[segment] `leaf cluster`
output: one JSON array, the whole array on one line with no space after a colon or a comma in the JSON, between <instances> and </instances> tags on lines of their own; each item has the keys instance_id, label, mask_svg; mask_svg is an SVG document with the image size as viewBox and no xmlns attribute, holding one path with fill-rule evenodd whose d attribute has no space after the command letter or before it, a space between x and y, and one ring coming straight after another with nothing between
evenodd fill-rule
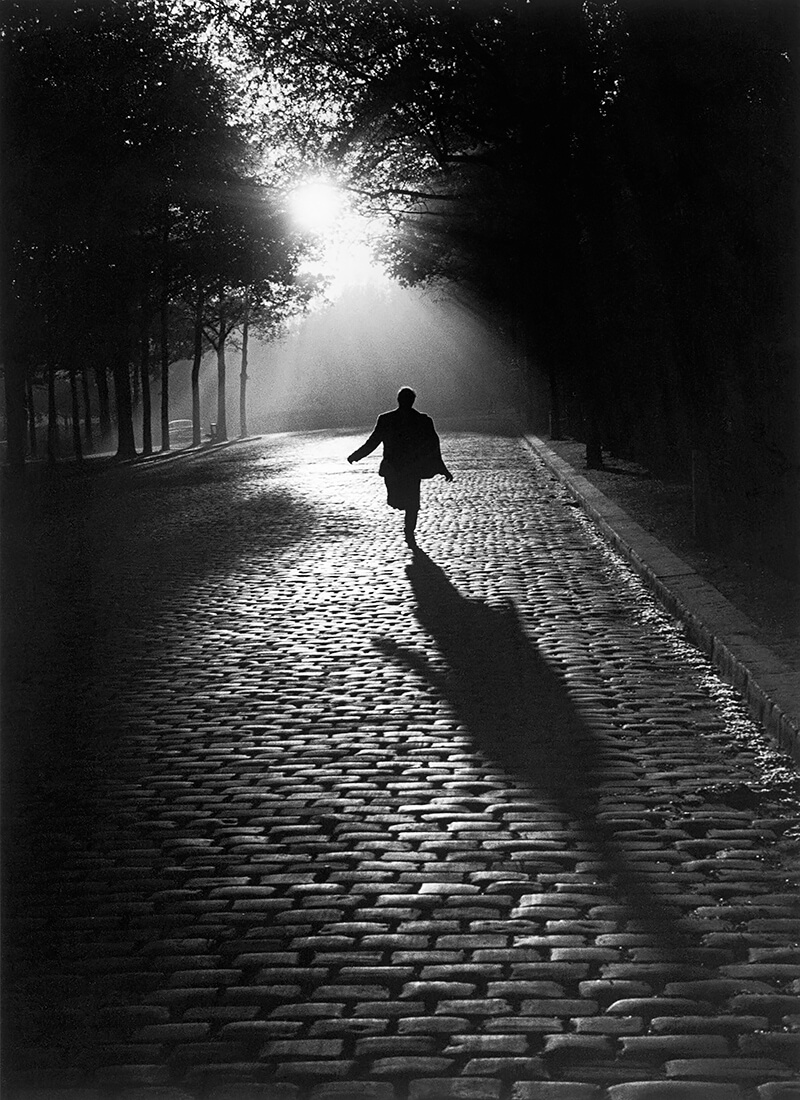
<instances>
[{"instance_id":1,"label":"leaf cluster","mask_svg":"<svg viewBox=\"0 0 800 1100\"><path fill-rule=\"evenodd\" d=\"M133 329L155 314L163 300L193 299L199 287L218 294L249 285L255 298L273 282L292 281L298 253L275 193L256 178L257 164L250 133L237 116L236 91L207 38L204 14L160 0L123 0L65 5L26 2L4 8L0 45L3 55L5 117L3 129L4 205L10 246L5 301L10 354L33 362L63 363L131 343ZM179 324L173 341L176 351L185 343Z\"/></svg>"},{"instance_id":2,"label":"leaf cluster","mask_svg":"<svg viewBox=\"0 0 800 1100\"><path fill-rule=\"evenodd\" d=\"M683 3L644 4L617 0L498 0L494 2L415 0L251 0L242 32L257 56L301 95L338 104L324 154L344 161L358 189L395 215L403 230L390 247L403 272L467 275L489 295L526 293L532 263L558 269L559 255L602 254L612 277L625 269L624 249L607 230L616 217L616 234L625 233L629 217L641 218L667 282L712 257L748 298L769 274L768 255L777 249L785 275L787 245L780 223L788 213L796 138L796 21L784 0L694 5ZM495 254L500 254L511 277L500 287Z\"/></svg>"}]
</instances>

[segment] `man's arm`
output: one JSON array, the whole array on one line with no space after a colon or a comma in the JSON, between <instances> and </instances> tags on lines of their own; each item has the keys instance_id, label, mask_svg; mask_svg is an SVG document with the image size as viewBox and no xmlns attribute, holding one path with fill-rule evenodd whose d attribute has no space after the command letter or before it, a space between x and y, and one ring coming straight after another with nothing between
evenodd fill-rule
<instances>
[{"instance_id":1,"label":"man's arm","mask_svg":"<svg viewBox=\"0 0 800 1100\"><path fill-rule=\"evenodd\" d=\"M441 448L439 436L435 429L432 419L428 418L429 422L429 430L432 446L435 450L436 457L439 467L439 471L449 483L453 481L453 476L445 464L441 454Z\"/></svg>"},{"instance_id":2,"label":"man's arm","mask_svg":"<svg viewBox=\"0 0 800 1100\"><path fill-rule=\"evenodd\" d=\"M358 461L375 450L382 441L383 437L381 418L379 417L374 430L362 446L357 449L348 456L347 461L351 464Z\"/></svg>"}]
</instances>

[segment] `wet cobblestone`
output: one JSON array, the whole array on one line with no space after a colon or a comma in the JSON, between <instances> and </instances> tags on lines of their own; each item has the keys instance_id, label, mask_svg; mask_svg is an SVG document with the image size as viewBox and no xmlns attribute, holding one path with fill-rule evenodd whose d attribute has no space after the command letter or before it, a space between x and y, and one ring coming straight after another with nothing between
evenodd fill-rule
<instances>
[{"instance_id":1,"label":"wet cobblestone","mask_svg":"<svg viewBox=\"0 0 800 1100\"><path fill-rule=\"evenodd\" d=\"M12 605L7 616L6 935L4 1096L12 1100L730 1100L789 1100L800 1095L800 910L796 885L800 809L786 794L791 776L735 699L593 531L552 476L518 439L464 434L444 438L454 484L426 483L417 557L404 547L398 514L386 510L373 464L345 466L355 441L340 432L269 437L209 455L39 490L45 513L19 506Z\"/></svg>"}]
</instances>

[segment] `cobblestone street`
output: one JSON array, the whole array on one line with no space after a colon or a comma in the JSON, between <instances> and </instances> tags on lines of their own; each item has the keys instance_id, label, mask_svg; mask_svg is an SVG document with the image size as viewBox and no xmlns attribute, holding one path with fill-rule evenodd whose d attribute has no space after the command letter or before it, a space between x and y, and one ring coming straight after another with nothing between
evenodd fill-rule
<instances>
[{"instance_id":1,"label":"cobblestone street","mask_svg":"<svg viewBox=\"0 0 800 1100\"><path fill-rule=\"evenodd\" d=\"M351 468L344 458L364 436L321 432L267 437L216 451L71 479L20 511L7 603L6 904L4 1100L796 1100L800 1097L799 808L780 793L786 769L734 696L598 536L553 476L519 438L463 433L443 434L443 451L456 480L425 482L416 556L402 542L402 516L386 507L375 456Z\"/></svg>"}]
</instances>

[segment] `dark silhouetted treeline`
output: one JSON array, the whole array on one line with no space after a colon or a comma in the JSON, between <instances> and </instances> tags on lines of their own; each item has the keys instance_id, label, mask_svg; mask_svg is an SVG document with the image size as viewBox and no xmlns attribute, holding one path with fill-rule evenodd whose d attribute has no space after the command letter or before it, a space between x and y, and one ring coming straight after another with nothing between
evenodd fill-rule
<instances>
[{"instance_id":1,"label":"dark silhouetted treeline","mask_svg":"<svg viewBox=\"0 0 800 1100\"><path fill-rule=\"evenodd\" d=\"M339 123L328 135L328 155L348 165L354 184L395 215L399 231L387 250L396 275L412 282L438 276L456 281L493 309L532 367L549 379L549 423L554 436L567 432L586 442L588 465L599 465L605 450L641 461L657 474L695 480L697 531L791 572L797 559L800 486L797 357L797 53L799 8L788 0L355 0L294 3L261 0L238 26L255 54L307 96L335 96L342 105Z\"/></svg>"},{"instance_id":2,"label":"dark silhouetted treeline","mask_svg":"<svg viewBox=\"0 0 800 1100\"><path fill-rule=\"evenodd\" d=\"M224 383L226 340L243 323L272 325L303 295L294 278L299 246L279 209L275 194L257 178L252 136L244 124L232 122L231 90L220 66L201 43L206 21L200 13L151 0L43 4L27 0L5 4L2 14L3 129L3 360L10 464L18 467L36 447L34 392L46 388L49 408L48 454L52 460L64 449L57 438L56 379L70 379L74 455L110 442L124 459L153 450L153 418L159 415L161 449L169 449L169 366L178 359L193 358L194 443L200 443L199 369L203 353L213 345ZM217 439L227 438L224 384L220 388ZM161 409L151 409L150 377L161 378ZM134 403L141 405L142 438L134 440Z\"/></svg>"},{"instance_id":3,"label":"dark silhouetted treeline","mask_svg":"<svg viewBox=\"0 0 800 1100\"><path fill-rule=\"evenodd\" d=\"M7 263L4 356L11 460L24 454L26 387L61 373L71 380L75 423L93 370L104 424L114 397L121 455L133 453L130 379L143 396L151 371L166 379L170 360L215 346L222 376L227 333L257 320L258 305L276 300L256 288L289 286L295 248L269 200L252 180L247 130L231 124L225 71L198 44L210 27L239 66L245 49L275 103L272 137L304 162L329 167L368 205L395 219L386 255L394 274L411 283L439 277L458 283L518 347L532 375L548 380L549 408L530 408L531 425L585 440L588 465L602 464L604 451L639 460L659 475L694 480L697 533L791 573L796 568L800 523L800 457L797 306L798 7L793 0L246 0L168 5L157 0L109 0L85 5L8 4L4 10L4 223ZM162 432L167 430L168 390L162 387ZM264 112L254 108L252 126L264 125ZM114 383L105 399L105 371Z\"/></svg>"}]
</instances>

